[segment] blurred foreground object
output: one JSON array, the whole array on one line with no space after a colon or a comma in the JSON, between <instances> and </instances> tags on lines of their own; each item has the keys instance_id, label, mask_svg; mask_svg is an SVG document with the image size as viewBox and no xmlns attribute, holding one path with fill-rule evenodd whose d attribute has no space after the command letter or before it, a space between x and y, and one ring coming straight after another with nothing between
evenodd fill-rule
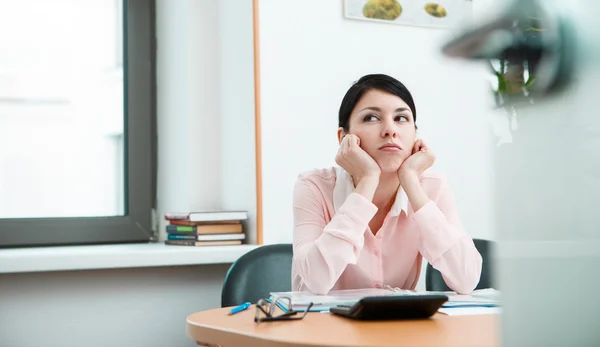
<instances>
[{"instance_id":1,"label":"blurred foreground object","mask_svg":"<svg viewBox=\"0 0 600 347\"><path fill-rule=\"evenodd\" d=\"M496 82L491 90L497 107L504 108L516 116L517 127L513 127L512 141L495 149L495 221L498 252L495 257L500 291L503 299L502 346L600 346L600 324L597 318L600 300L597 290L600 285L600 145L600 115L597 109L599 93L594 91L600 83L600 2L555 0L505 1L506 6L496 16L463 31L444 45L441 50L448 56L487 63Z\"/></svg>"}]
</instances>

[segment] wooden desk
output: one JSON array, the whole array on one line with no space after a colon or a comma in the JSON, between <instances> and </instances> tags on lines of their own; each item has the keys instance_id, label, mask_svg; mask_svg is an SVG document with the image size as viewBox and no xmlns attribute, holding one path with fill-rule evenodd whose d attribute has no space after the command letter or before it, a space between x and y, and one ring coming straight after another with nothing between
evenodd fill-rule
<instances>
[{"instance_id":1,"label":"wooden desk","mask_svg":"<svg viewBox=\"0 0 600 347\"><path fill-rule=\"evenodd\" d=\"M254 322L255 306L230 317L227 308L214 309L193 314L187 317L187 335L193 340L230 347L242 347L251 346L274 347L327 346L392 346L463 347L479 347L500 346L499 327L500 319L498 315L463 316L449 316L438 314L427 320L419 320L372 322L362 322L350 320L327 313L310 313L301 321L264 322L259 324Z\"/></svg>"}]
</instances>

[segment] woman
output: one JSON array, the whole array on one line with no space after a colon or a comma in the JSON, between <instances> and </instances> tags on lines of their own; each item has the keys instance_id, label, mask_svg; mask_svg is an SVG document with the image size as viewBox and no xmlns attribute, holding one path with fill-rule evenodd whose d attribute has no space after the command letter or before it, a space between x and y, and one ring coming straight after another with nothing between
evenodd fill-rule
<instances>
[{"instance_id":1,"label":"woman","mask_svg":"<svg viewBox=\"0 0 600 347\"><path fill-rule=\"evenodd\" d=\"M451 191L443 177L426 171L435 161L434 155L424 142L416 138L416 110L412 96L402 83L389 76L378 74L364 76L348 90L340 106L338 137L340 147L335 160L340 167L309 171L300 175L293 190L294 228L292 279L292 288L296 291L306 290L319 294L325 294L332 290L380 287L388 285L405 289L414 289L418 281L423 257L435 268L440 271L447 285L457 293L464 294L472 292L480 278L482 259L469 235L463 230Z\"/></svg>"}]
</instances>

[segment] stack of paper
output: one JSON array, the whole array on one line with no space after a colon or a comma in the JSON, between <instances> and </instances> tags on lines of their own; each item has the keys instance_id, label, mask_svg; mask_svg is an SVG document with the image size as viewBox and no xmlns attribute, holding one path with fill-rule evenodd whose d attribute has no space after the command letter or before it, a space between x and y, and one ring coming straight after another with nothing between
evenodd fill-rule
<instances>
[{"instance_id":1,"label":"stack of paper","mask_svg":"<svg viewBox=\"0 0 600 347\"><path fill-rule=\"evenodd\" d=\"M454 292L446 292L418 291L394 289L386 288L372 288L332 291L325 295L320 295L307 292L272 292L270 298L271 302L277 302L279 308L285 311L289 310L304 311L311 302L313 304L310 311L328 311L330 307L340 305L352 305L364 297L371 296L408 295L441 294L448 296L448 301L443 304L439 312L450 315L483 314L500 313L500 302L499 291L491 289L478 290L469 295L461 295ZM291 307L284 307L288 300L276 300L279 298L287 298L291 299Z\"/></svg>"},{"instance_id":2,"label":"stack of paper","mask_svg":"<svg viewBox=\"0 0 600 347\"><path fill-rule=\"evenodd\" d=\"M469 295L460 295L453 292L444 292L448 295L449 299L438 312L450 315L468 315L491 314L497 314L501 313L500 292L494 289L484 289L482 290L477 290Z\"/></svg>"},{"instance_id":3,"label":"stack of paper","mask_svg":"<svg viewBox=\"0 0 600 347\"><path fill-rule=\"evenodd\" d=\"M373 296L404 295L402 294L384 289L372 288L358 289L331 291L326 295L320 295L307 292L272 292L270 299L273 303L279 297L291 298L292 310L304 311L308 305L312 302L311 311L327 311L331 306L346 305L352 305L364 297ZM291 308L278 306L285 311ZM287 302L277 300L278 303Z\"/></svg>"},{"instance_id":4,"label":"stack of paper","mask_svg":"<svg viewBox=\"0 0 600 347\"><path fill-rule=\"evenodd\" d=\"M501 307L485 307L473 306L471 307L451 307L449 308L443 307L438 310L438 312L448 315L452 316L463 315L472 315L495 314L501 314L502 312Z\"/></svg>"}]
</instances>

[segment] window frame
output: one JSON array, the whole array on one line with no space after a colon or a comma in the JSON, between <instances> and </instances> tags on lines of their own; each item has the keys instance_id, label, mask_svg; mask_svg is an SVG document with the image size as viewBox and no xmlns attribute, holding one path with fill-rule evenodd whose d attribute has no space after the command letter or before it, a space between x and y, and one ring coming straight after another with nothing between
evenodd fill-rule
<instances>
[{"instance_id":1,"label":"window frame","mask_svg":"<svg viewBox=\"0 0 600 347\"><path fill-rule=\"evenodd\" d=\"M155 0L123 0L123 30L124 105L124 167L125 182L124 201L124 216L104 217L43 218L26 218L0 219L0 248L129 243L149 242L155 240L156 226L153 222L156 199L156 145L156 79Z\"/></svg>"}]
</instances>

